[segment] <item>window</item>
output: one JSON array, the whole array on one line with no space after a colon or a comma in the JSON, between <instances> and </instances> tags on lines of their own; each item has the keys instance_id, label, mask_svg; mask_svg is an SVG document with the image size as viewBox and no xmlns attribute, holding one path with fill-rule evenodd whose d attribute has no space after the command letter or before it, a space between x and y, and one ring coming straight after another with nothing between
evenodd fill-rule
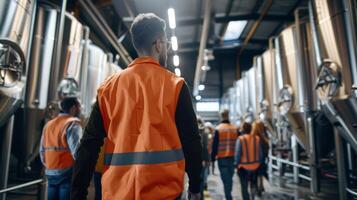
<instances>
[{"instance_id":1,"label":"window","mask_svg":"<svg viewBox=\"0 0 357 200\"><path fill-rule=\"evenodd\" d=\"M219 110L219 102L197 102L196 104L196 108L197 112L218 112Z\"/></svg>"},{"instance_id":2,"label":"window","mask_svg":"<svg viewBox=\"0 0 357 200\"><path fill-rule=\"evenodd\" d=\"M224 36L224 40L235 40L239 38L242 33L244 29L247 24L247 21L245 20L241 20L239 21L230 21L227 28L225 33Z\"/></svg>"}]
</instances>

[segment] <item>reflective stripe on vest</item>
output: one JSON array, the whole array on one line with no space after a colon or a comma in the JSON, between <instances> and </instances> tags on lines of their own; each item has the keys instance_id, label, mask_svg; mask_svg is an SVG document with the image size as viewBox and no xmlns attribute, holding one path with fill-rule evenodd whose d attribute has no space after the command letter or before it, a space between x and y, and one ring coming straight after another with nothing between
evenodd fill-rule
<instances>
[{"instance_id":1,"label":"reflective stripe on vest","mask_svg":"<svg viewBox=\"0 0 357 200\"><path fill-rule=\"evenodd\" d=\"M125 153L121 153L105 154L104 163L107 165L112 165L119 166L124 165L143 164L141 165L150 164L156 164L167 163L182 160L184 159L184 155L182 149L181 149L176 150L161 151L153 152L141 152Z\"/></svg>"},{"instance_id":2,"label":"reflective stripe on vest","mask_svg":"<svg viewBox=\"0 0 357 200\"><path fill-rule=\"evenodd\" d=\"M219 142L218 149L217 158L231 157L234 156L235 146L238 135L237 132L237 127L227 123L223 123L217 126Z\"/></svg>"},{"instance_id":3,"label":"reflective stripe on vest","mask_svg":"<svg viewBox=\"0 0 357 200\"><path fill-rule=\"evenodd\" d=\"M66 130L71 123L75 122L79 123L79 119L72 117L68 115L61 115L48 122L45 127L43 131L42 140L42 147L44 151L44 157L45 165L46 169L53 170L57 170L66 169L72 167L74 162L71 152L68 146L66 135Z\"/></svg>"},{"instance_id":4,"label":"reflective stripe on vest","mask_svg":"<svg viewBox=\"0 0 357 200\"><path fill-rule=\"evenodd\" d=\"M243 168L249 170L256 170L260 165L259 159L260 145L260 141L258 137L249 135L246 135L239 137L242 149L241 154L241 159L240 163L239 168Z\"/></svg>"},{"instance_id":5,"label":"reflective stripe on vest","mask_svg":"<svg viewBox=\"0 0 357 200\"><path fill-rule=\"evenodd\" d=\"M184 80L160 66L158 62L149 57L142 57L135 60L124 70L107 79L98 90L98 102L107 138L105 142L104 168L102 179L102 200L128 200L152 199L159 200L176 199L183 191L185 167L185 161L180 140L175 121L175 115L177 103Z\"/></svg>"}]
</instances>

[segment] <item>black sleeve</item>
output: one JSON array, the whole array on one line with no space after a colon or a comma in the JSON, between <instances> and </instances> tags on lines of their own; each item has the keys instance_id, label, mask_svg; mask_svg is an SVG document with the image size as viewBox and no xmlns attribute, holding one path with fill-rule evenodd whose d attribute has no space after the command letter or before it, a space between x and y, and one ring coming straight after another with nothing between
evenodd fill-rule
<instances>
[{"instance_id":1,"label":"black sleeve","mask_svg":"<svg viewBox=\"0 0 357 200\"><path fill-rule=\"evenodd\" d=\"M105 135L105 131L98 103L96 102L94 105L87 124L85 128L83 137L82 137L80 145L77 152L78 154L74 164L73 171L71 193L71 200L79 200L86 199L87 194L87 190L94 171L100 149L103 144L103 142Z\"/></svg>"},{"instance_id":2,"label":"black sleeve","mask_svg":"<svg viewBox=\"0 0 357 200\"><path fill-rule=\"evenodd\" d=\"M191 98L188 88L186 84L184 84L180 92L175 116L176 118L176 124L179 135L181 142L184 154L186 163L186 171L189 177L189 189L192 193L196 193L200 192L201 177L202 163L202 159L201 154L202 150L201 143L196 116L192 105Z\"/></svg>"},{"instance_id":3,"label":"black sleeve","mask_svg":"<svg viewBox=\"0 0 357 200\"><path fill-rule=\"evenodd\" d=\"M212 146L211 159L212 163L213 162L217 159L216 158L218 151L218 142L219 144L218 131L216 130L215 129L213 142Z\"/></svg>"}]
</instances>

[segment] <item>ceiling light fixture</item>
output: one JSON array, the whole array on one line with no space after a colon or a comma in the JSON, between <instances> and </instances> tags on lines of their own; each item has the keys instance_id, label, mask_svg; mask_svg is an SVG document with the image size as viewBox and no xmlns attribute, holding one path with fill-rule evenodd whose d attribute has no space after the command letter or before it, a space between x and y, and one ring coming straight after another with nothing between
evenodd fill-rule
<instances>
[{"instance_id":1,"label":"ceiling light fixture","mask_svg":"<svg viewBox=\"0 0 357 200\"><path fill-rule=\"evenodd\" d=\"M173 8L169 8L168 10L169 24L169 25L171 29L175 29L176 27L175 11Z\"/></svg>"},{"instance_id":2,"label":"ceiling light fixture","mask_svg":"<svg viewBox=\"0 0 357 200\"><path fill-rule=\"evenodd\" d=\"M174 55L173 58L173 62L174 66L177 66L175 67L179 66L180 62L179 61L179 56L178 55Z\"/></svg>"},{"instance_id":3,"label":"ceiling light fixture","mask_svg":"<svg viewBox=\"0 0 357 200\"><path fill-rule=\"evenodd\" d=\"M198 90L201 91L203 91L205 89L205 85L201 84L198 86Z\"/></svg>"},{"instance_id":4,"label":"ceiling light fixture","mask_svg":"<svg viewBox=\"0 0 357 200\"><path fill-rule=\"evenodd\" d=\"M177 76L181 76L181 70L179 68L175 68L175 73Z\"/></svg>"},{"instance_id":5,"label":"ceiling light fixture","mask_svg":"<svg viewBox=\"0 0 357 200\"><path fill-rule=\"evenodd\" d=\"M173 51L177 51L178 49L178 41L176 36L172 36L171 39L172 49Z\"/></svg>"}]
</instances>

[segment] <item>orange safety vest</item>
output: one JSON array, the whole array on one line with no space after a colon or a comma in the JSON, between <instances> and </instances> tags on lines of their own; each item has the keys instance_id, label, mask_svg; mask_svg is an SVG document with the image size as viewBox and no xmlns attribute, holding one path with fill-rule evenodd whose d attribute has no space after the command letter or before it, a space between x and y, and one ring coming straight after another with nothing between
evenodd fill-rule
<instances>
[{"instance_id":1,"label":"orange safety vest","mask_svg":"<svg viewBox=\"0 0 357 200\"><path fill-rule=\"evenodd\" d=\"M98 101L107 137L105 145L104 170L102 178L102 196L104 200L136 200L147 199L164 200L177 198L183 190L185 162L181 144L175 122L175 115L177 102L184 80L160 66L158 62L149 57L137 58L124 70L107 79L98 90Z\"/></svg>"},{"instance_id":2,"label":"orange safety vest","mask_svg":"<svg viewBox=\"0 0 357 200\"><path fill-rule=\"evenodd\" d=\"M74 162L72 155L67 142L66 131L69 125L74 122L76 123L80 123L80 119L67 115L61 115L49 121L44 128L42 138L42 144L44 151L44 157L45 165L46 169L53 170L57 170L66 169L72 167Z\"/></svg>"},{"instance_id":3,"label":"orange safety vest","mask_svg":"<svg viewBox=\"0 0 357 200\"><path fill-rule=\"evenodd\" d=\"M255 136L248 134L239 137L242 151L241 152L241 156L240 163L238 167L238 169L243 168L247 170L256 170L259 168L260 164L259 158L260 150L260 138L257 136Z\"/></svg>"},{"instance_id":4,"label":"orange safety vest","mask_svg":"<svg viewBox=\"0 0 357 200\"><path fill-rule=\"evenodd\" d=\"M216 128L218 131L219 144L218 147L218 152L216 157L218 158L233 157L235 152L235 147L236 141L238 137L238 132L237 134L238 129L237 127L228 123L220 123Z\"/></svg>"}]
</instances>

